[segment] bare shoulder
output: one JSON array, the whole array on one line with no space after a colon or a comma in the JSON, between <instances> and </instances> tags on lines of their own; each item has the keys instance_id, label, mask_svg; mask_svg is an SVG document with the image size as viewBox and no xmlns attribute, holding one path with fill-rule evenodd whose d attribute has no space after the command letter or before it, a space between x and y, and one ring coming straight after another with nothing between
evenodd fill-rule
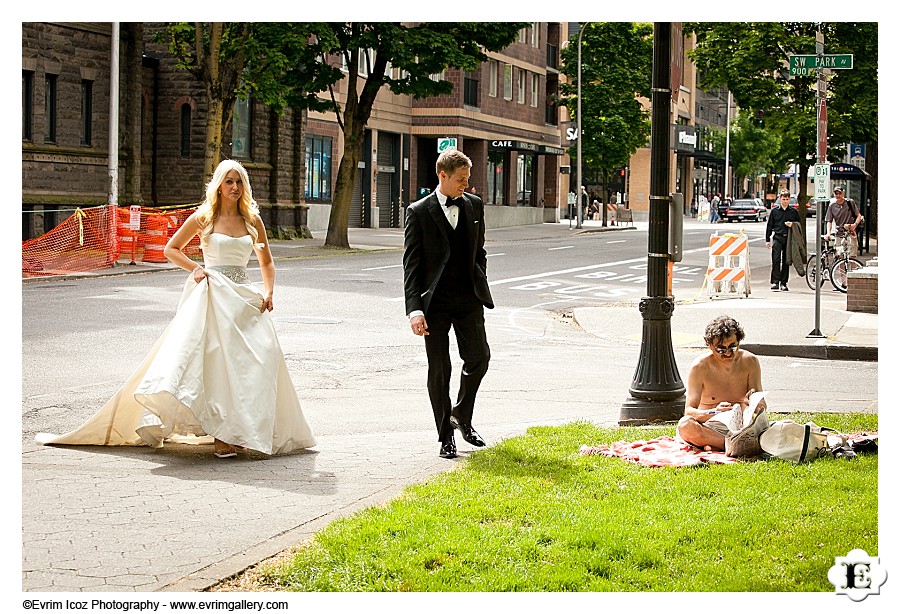
<instances>
[{"instance_id":1,"label":"bare shoulder","mask_svg":"<svg viewBox=\"0 0 900 614\"><path fill-rule=\"evenodd\" d=\"M251 221L253 225L261 234L261 235L265 233L265 225L260 215L255 213L256 214L252 214Z\"/></svg>"},{"instance_id":2,"label":"bare shoulder","mask_svg":"<svg viewBox=\"0 0 900 614\"><path fill-rule=\"evenodd\" d=\"M708 369L710 364L712 360L712 353L706 353L695 358L692 362L690 366L690 371L702 371Z\"/></svg>"},{"instance_id":3,"label":"bare shoulder","mask_svg":"<svg viewBox=\"0 0 900 614\"><path fill-rule=\"evenodd\" d=\"M739 352L740 360L741 364L745 365L748 370L754 368L758 369L760 364L757 356L751 352L747 350L740 349Z\"/></svg>"}]
</instances>

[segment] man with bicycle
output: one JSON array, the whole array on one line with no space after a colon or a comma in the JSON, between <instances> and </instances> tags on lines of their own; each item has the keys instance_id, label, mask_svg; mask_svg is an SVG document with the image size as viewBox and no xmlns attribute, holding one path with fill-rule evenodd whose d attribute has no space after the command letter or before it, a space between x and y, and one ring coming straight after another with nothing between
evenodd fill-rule
<instances>
[{"instance_id":1,"label":"man with bicycle","mask_svg":"<svg viewBox=\"0 0 900 614\"><path fill-rule=\"evenodd\" d=\"M800 223L799 213L789 205L790 201L790 191L781 189L780 195L780 207L773 206L768 219L765 234L766 247L771 249L772 254L772 267L770 276L771 290L788 291L787 283L789 278L788 247L788 238L793 223Z\"/></svg>"},{"instance_id":2,"label":"man with bicycle","mask_svg":"<svg viewBox=\"0 0 900 614\"><path fill-rule=\"evenodd\" d=\"M835 198L829 205L825 218L828 225L828 235L825 240L831 240L831 236L839 238L848 232L851 236L850 247L850 257L858 257L858 241L856 237L856 229L862 224L863 219L853 199L845 199L844 187L836 186L833 191Z\"/></svg>"}]
</instances>

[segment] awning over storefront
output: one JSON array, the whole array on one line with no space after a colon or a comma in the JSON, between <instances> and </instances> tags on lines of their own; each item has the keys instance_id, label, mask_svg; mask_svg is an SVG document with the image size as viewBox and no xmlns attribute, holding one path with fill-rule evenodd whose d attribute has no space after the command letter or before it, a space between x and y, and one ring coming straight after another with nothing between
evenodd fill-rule
<instances>
[{"instance_id":1,"label":"awning over storefront","mask_svg":"<svg viewBox=\"0 0 900 614\"><path fill-rule=\"evenodd\" d=\"M515 150L528 151L543 155L563 155L567 152L565 149L548 145L538 144L518 140L506 139L489 140L489 149L496 150Z\"/></svg>"}]
</instances>

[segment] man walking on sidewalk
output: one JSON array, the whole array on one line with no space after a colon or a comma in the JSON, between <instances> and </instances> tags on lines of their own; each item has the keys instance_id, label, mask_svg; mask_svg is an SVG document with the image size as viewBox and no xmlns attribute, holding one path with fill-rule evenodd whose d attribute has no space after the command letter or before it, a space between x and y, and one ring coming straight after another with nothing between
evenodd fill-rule
<instances>
[{"instance_id":1,"label":"man walking on sidewalk","mask_svg":"<svg viewBox=\"0 0 900 614\"><path fill-rule=\"evenodd\" d=\"M490 352L485 333L484 307L494 308L487 280L487 255L485 250L484 205L479 196L464 193L470 177L471 160L457 149L440 153L436 165L439 185L432 194L410 205L407 212L403 259L406 308L412 332L424 337L428 369L427 386L440 442L439 456L447 459L457 457L454 429L458 429L465 441L477 448L486 444L471 425L477 391L488 367ZM450 388L451 364L449 334L452 326L463 363L457 402L451 405Z\"/></svg>"},{"instance_id":2,"label":"man walking on sidewalk","mask_svg":"<svg viewBox=\"0 0 900 614\"><path fill-rule=\"evenodd\" d=\"M771 249L772 265L770 277L771 289L776 290L788 291L787 283L789 276L789 268L787 246L790 228L794 222L800 223L799 213L789 206L790 194L788 190L780 190L780 207L773 207L767 222L765 235L766 247Z\"/></svg>"}]
</instances>

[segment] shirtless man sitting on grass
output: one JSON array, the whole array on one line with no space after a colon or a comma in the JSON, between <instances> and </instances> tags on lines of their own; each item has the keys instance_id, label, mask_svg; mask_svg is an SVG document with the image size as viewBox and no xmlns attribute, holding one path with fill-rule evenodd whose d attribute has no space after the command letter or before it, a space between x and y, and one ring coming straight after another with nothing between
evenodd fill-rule
<instances>
[{"instance_id":1,"label":"shirtless man sitting on grass","mask_svg":"<svg viewBox=\"0 0 900 614\"><path fill-rule=\"evenodd\" d=\"M741 325L731 317L722 315L710 322L705 331L704 339L710 352L694 360L688 373L685 414L679 421L676 432L684 441L704 450L725 450L725 438L728 433L728 425L718 420L709 421L715 414L731 410L734 403L740 403L742 408L748 407L750 394L762 389L759 359L751 352L738 348L745 336ZM759 406L765 408L764 399Z\"/></svg>"}]
</instances>

